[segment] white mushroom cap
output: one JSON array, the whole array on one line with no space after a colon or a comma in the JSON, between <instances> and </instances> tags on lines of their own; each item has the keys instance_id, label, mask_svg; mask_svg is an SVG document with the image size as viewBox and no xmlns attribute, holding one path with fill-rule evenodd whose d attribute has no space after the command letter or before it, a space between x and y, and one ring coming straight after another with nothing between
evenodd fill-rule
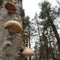
<instances>
[{"instance_id":1,"label":"white mushroom cap","mask_svg":"<svg viewBox=\"0 0 60 60\"><path fill-rule=\"evenodd\" d=\"M24 51L23 50L22 55L27 56L34 56L35 54L33 50L29 48L26 47Z\"/></svg>"}]
</instances>

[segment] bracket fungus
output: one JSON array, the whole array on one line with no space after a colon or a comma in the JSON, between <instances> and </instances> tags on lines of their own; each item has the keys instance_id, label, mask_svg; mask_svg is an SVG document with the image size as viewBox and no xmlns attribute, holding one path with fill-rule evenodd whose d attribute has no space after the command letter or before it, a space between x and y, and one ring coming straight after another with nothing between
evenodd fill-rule
<instances>
[{"instance_id":1,"label":"bracket fungus","mask_svg":"<svg viewBox=\"0 0 60 60\"><path fill-rule=\"evenodd\" d=\"M9 11L7 12L14 13L18 10L17 9L16 4L13 2L6 2L5 4L5 8Z\"/></svg>"},{"instance_id":2,"label":"bracket fungus","mask_svg":"<svg viewBox=\"0 0 60 60\"><path fill-rule=\"evenodd\" d=\"M24 33L23 35L24 39L28 39L29 38L29 34L28 33Z\"/></svg>"},{"instance_id":3,"label":"bracket fungus","mask_svg":"<svg viewBox=\"0 0 60 60\"><path fill-rule=\"evenodd\" d=\"M4 25L4 28L9 30L8 31L8 32L13 34L14 33L18 33L22 31L22 29L23 31L22 26L18 21L10 20L11 21L7 21Z\"/></svg>"},{"instance_id":4,"label":"bracket fungus","mask_svg":"<svg viewBox=\"0 0 60 60\"><path fill-rule=\"evenodd\" d=\"M22 53L23 56L34 56L35 54L33 50L29 48L26 47Z\"/></svg>"}]
</instances>

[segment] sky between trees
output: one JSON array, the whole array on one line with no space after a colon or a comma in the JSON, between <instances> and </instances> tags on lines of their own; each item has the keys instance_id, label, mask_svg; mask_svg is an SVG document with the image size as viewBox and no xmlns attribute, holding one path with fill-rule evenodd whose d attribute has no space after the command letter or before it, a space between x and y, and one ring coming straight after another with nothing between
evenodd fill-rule
<instances>
[{"instance_id":1,"label":"sky between trees","mask_svg":"<svg viewBox=\"0 0 60 60\"><path fill-rule=\"evenodd\" d=\"M40 10L39 8L39 5L37 5L43 1L45 0L23 0L23 7L25 11L25 15L31 16L29 17L32 19L37 11L38 14ZM57 5L57 4L56 0L46 0L49 1L53 6Z\"/></svg>"}]
</instances>

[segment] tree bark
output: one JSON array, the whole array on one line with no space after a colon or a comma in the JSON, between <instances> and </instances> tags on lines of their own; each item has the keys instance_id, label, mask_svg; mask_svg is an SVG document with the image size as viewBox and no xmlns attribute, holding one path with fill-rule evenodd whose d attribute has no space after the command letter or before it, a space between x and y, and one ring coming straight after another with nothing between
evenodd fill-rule
<instances>
[{"instance_id":1,"label":"tree bark","mask_svg":"<svg viewBox=\"0 0 60 60\"><path fill-rule=\"evenodd\" d=\"M56 28L53 22L51 22L51 26L55 35L55 36L57 40L58 46L59 54L60 56L60 38Z\"/></svg>"}]
</instances>

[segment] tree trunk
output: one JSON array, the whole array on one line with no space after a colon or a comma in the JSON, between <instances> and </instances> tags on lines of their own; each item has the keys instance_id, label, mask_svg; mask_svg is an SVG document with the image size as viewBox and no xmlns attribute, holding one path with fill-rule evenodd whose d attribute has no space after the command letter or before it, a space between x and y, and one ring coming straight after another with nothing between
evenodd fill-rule
<instances>
[{"instance_id":1,"label":"tree trunk","mask_svg":"<svg viewBox=\"0 0 60 60\"><path fill-rule=\"evenodd\" d=\"M18 20L18 22L20 22L22 24L22 20L21 20L21 17L19 13L21 12L18 10L15 14L11 14L9 16L8 11L6 10L4 5L2 7L0 11L0 51L1 53L0 53L0 60L8 60L8 58L9 58L9 60L16 60L15 57L19 56L19 58L20 60L25 60L25 57L24 56L20 56L18 54L19 53L19 48L17 47L17 43L19 38L20 39L21 37L20 37L20 33L18 34L11 35L13 39L11 40L12 41L12 47L10 48L10 51L7 51L11 54L9 57L7 57L8 55L6 56L3 50L2 50L4 47L3 46L4 41L6 41L7 38L11 37L9 36L8 30L5 30L4 27L3 27L6 22L10 20L16 20L15 17L19 18L17 20ZM20 7L22 7L22 5L20 5L20 3L22 4L22 2L20 2L20 0L19 1L20 2L19 4L18 4L18 0L16 0L16 2L17 3L20 10ZM21 44L21 48L23 46L23 43ZM6 2L5 0L3 1ZM8 1L8 0L7 0ZM10 0L9 0L10 1ZM18 59L17 60L18 60Z\"/></svg>"},{"instance_id":2,"label":"tree trunk","mask_svg":"<svg viewBox=\"0 0 60 60\"><path fill-rule=\"evenodd\" d=\"M60 53L60 38L56 28L53 22L52 22L51 26L53 29L53 31L57 40L58 45L59 55Z\"/></svg>"},{"instance_id":3,"label":"tree trunk","mask_svg":"<svg viewBox=\"0 0 60 60\"><path fill-rule=\"evenodd\" d=\"M56 28L51 17L48 15L48 19L50 23L54 33L57 40L59 53L60 55L60 38Z\"/></svg>"}]
</instances>

